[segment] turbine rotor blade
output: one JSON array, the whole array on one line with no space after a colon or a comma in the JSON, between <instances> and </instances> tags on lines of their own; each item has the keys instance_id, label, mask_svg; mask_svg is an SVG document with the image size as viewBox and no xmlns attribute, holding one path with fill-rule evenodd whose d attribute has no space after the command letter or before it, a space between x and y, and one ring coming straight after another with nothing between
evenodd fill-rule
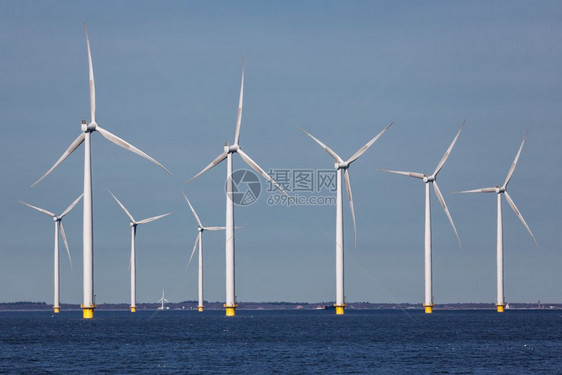
<instances>
[{"instance_id":1,"label":"turbine rotor blade","mask_svg":"<svg viewBox=\"0 0 562 375\"><path fill-rule=\"evenodd\" d=\"M169 174L172 174L167 168L150 156L134 146L108 131L102 128L98 125L96 129L103 137L115 144L140 156L152 162L160 167Z\"/></svg>"},{"instance_id":2,"label":"turbine rotor blade","mask_svg":"<svg viewBox=\"0 0 562 375\"><path fill-rule=\"evenodd\" d=\"M182 189L182 193L185 199L189 206L191 211L193 214L199 226L203 227L203 226L197 214L189 200L186 195Z\"/></svg>"},{"instance_id":3,"label":"turbine rotor blade","mask_svg":"<svg viewBox=\"0 0 562 375\"><path fill-rule=\"evenodd\" d=\"M508 172L507 176L503 185L504 189L508 184L509 183L514 171L517 164L523 147L526 141L527 134L527 130L524 135L523 140L520 146L513 162Z\"/></svg>"},{"instance_id":4,"label":"turbine rotor blade","mask_svg":"<svg viewBox=\"0 0 562 375\"><path fill-rule=\"evenodd\" d=\"M59 217L61 219L72 210L77 203L82 199L83 195L82 193L75 201L71 203Z\"/></svg>"},{"instance_id":5,"label":"turbine rotor blade","mask_svg":"<svg viewBox=\"0 0 562 375\"><path fill-rule=\"evenodd\" d=\"M144 224L152 222L162 218L170 215L174 213L175 212L170 212L165 214L152 217L136 222L136 224Z\"/></svg>"},{"instance_id":6,"label":"turbine rotor blade","mask_svg":"<svg viewBox=\"0 0 562 375\"><path fill-rule=\"evenodd\" d=\"M380 132L366 144L362 147L352 156L348 159L347 163L351 164L353 162L357 159L371 147L394 123L394 121L393 121L388 125Z\"/></svg>"},{"instance_id":7,"label":"turbine rotor blade","mask_svg":"<svg viewBox=\"0 0 562 375\"><path fill-rule=\"evenodd\" d=\"M455 137L451 143L449 147L442 158L439 162L433 174L433 176L435 176L439 173L449 156L452 150L460 135L465 124L465 121L463 121Z\"/></svg>"},{"instance_id":8,"label":"turbine rotor blade","mask_svg":"<svg viewBox=\"0 0 562 375\"><path fill-rule=\"evenodd\" d=\"M112 196L121 208L130 219L134 224L135 222L135 220L128 210L125 207L109 189L108 190L109 194Z\"/></svg>"},{"instance_id":9,"label":"turbine rotor blade","mask_svg":"<svg viewBox=\"0 0 562 375\"><path fill-rule=\"evenodd\" d=\"M539 247L538 243L529 226L528 225L520 212L514 202L510 196L507 192L508 191L504 191L504 194L507 201L510 206L525 227L535 243L536 246Z\"/></svg>"},{"instance_id":10,"label":"turbine rotor blade","mask_svg":"<svg viewBox=\"0 0 562 375\"><path fill-rule=\"evenodd\" d=\"M451 215L448 209L440 190L435 180L433 183L434 191L438 199L446 214L453 229L458 242L460 248L462 248L460 239L456 228Z\"/></svg>"},{"instance_id":11,"label":"turbine rotor blade","mask_svg":"<svg viewBox=\"0 0 562 375\"><path fill-rule=\"evenodd\" d=\"M186 270L188 268L192 260L194 255L197 248L197 246L200 240L201 235L201 231L200 233L199 231L195 241L192 252L191 253L189 260L186 266Z\"/></svg>"},{"instance_id":12,"label":"turbine rotor blade","mask_svg":"<svg viewBox=\"0 0 562 375\"><path fill-rule=\"evenodd\" d=\"M32 205L24 202L22 201L17 201L20 203L36 210L47 215L52 217L56 217L57 216L53 213L49 211Z\"/></svg>"},{"instance_id":13,"label":"turbine rotor blade","mask_svg":"<svg viewBox=\"0 0 562 375\"><path fill-rule=\"evenodd\" d=\"M379 171L381 171L393 174L401 175L422 179L427 176L423 175L425 174L415 172L411 172L399 171L393 170L379 169Z\"/></svg>"},{"instance_id":14,"label":"turbine rotor blade","mask_svg":"<svg viewBox=\"0 0 562 375\"><path fill-rule=\"evenodd\" d=\"M60 231L65 247L69 261L71 270L72 270L72 261L69 249L69 247L63 224L61 220L59 220Z\"/></svg>"},{"instance_id":15,"label":"turbine rotor blade","mask_svg":"<svg viewBox=\"0 0 562 375\"><path fill-rule=\"evenodd\" d=\"M344 173L346 188L348 196L349 203L352 216L354 231L354 238L355 248L357 244L357 238L356 221L352 196L352 192L351 187L349 173L348 169L344 169Z\"/></svg>"},{"instance_id":16,"label":"turbine rotor blade","mask_svg":"<svg viewBox=\"0 0 562 375\"><path fill-rule=\"evenodd\" d=\"M253 169L261 175L261 176L274 185L285 195L290 199L291 198L287 192L270 176L254 161L244 152L240 149L238 149L238 153L246 163L247 164Z\"/></svg>"},{"instance_id":17,"label":"turbine rotor blade","mask_svg":"<svg viewBox=\"0 0 562 375\"><path fill-rule=\"evenodd\" d=\"M212 231L224 230L227 228L225 227L205 227L202 229ZM239 227L234 227L237 228L241 228Z\"/></svg>"},{"instance_id":18,"label":"turbine rotor blade","mask_svg":"<svg viewBox=\"0 0 562 375\"><path fill-rule=\"evenodd\" d=\"M31 187L33 187L46 177L59 165L82 143L84 141L85 137L85 133L81 133L71 144L67 149L52 167L41 177L32 184Z\"/></svg>"},{"instance_id":19,"label":"turbine rotor blade","mask_svg":"<svg viewBox=\"0 0 562 375\"><path fill-rule=\"evenodd\" d=\"M239 141L241 122L242 117L243 97L244 82L245 70L245 57L243 57L243 65L240 91L239 102L237 114L236 127L234 145L238 145Z\"/></svg>"},{"instance_id":20,"label":"turbine rotor blade","mask_svg":"<svg viewBox=\"0 0 562 375\"><path fill-rule=\"evenodd\" d=\"M299 129L302 131L311 138L318 144L336 160L336 162L343 162L343 159L338 155L331 149L326 145L302 128Z\"/></svg>"},{"instance_id":21,"label":"turbine rotor blade","mask_svg":"<svg viewBox=\"0 0 562 375\"><path fill-rule=\"evenodd\" d=\"M468 193L496 193L496 188L494 187L489 187L487 188L483 188L470 190L460 191L456 191L452 193L455 193L461 194Z\"/></svg>"},{"instance_id":22,"label":"turbine rotor blade","mask_svg":"<svg viewBox=\"0 0 562 375\"><path fill-rule=\"evenodd\" d=\"M190 183L201 175L209 170L219 164L225 159L227 158L228 152L227 153L226 151L222 153L217 157L208 165L202 170L193 177L188 180L184 184Z\"/></svg>"},{"instance_id":23,"label":"turbine rotor blade","mask_svg":"<svg viewBox=\"0 0 562 375\"><path fill-rule=\"evenodd\" d=\"M91 54L90 43L87 29L85 21L83 24L86 37L88 56L89 76L90 97L91 117L91 122L95 124L96 104L95 91L95 87L93 69L92 59Z\"/></svg>"}]
</instances>

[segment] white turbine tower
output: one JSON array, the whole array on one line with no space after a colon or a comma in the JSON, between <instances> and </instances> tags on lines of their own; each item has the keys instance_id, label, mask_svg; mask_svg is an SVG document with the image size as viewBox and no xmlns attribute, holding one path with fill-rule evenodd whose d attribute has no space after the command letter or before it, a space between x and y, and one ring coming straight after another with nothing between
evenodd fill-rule
<instances>
[{"instance_id":1,"label":"white turbine tower","mask_svg":"<svg viewBox=\"0 0 562 375\"><path fill-rule=\"evenodd\" d=\"M348 159L345 161L331 149L309 133L303 129L300 129L317 143L330 155L335 159L336 179L337 190L336 195L336 301L335 305L336 310L336 314L340 315L344 313L346 307L344 289L344 244L343 221L342 194L342 172L344 177L352 216L354 231L355 243L356 245L356 223L348 167L372 146L388 129L395 122L392 122Z\"/></svg>"},{"instance_id":2,"label":"white turbine tower","mask_svg":"<svg viewBox=\"0 0 562 375\"><path fill-rule=\"evenodd\" d=\"M164 288L162 291L162 297L156 302L160 302L161 303L161 307L160 307L156 310L164 310L165 305L164 307L165 302L168 302L169 304L169 300L165 299L164 294Z\"/></svg>"},{"instance_id":3,"label":"white turbine tower","mask_svg":"<svg viewBox=\"0 0 562 375\"><path fill-rule=\"evenodd\" d=\"M136 312L136 260L135 241L137 226L143 224L149 223L157 220L172 214L173 212L165 213L167 214L160 215L137 221L133 217L130 213L111 191L109 191L110 194L115 200L130 220L131 234L131 245L130 268L131 272L130 279L131 284L130 295L131 299L130 310L132 312Z\"/></svg>"},{"instance_id":4,"label":"white turbine tower","mask_svg":"<svg viewBox=\"0 0 562 375\"><path fill-rule=\"evenodd\" d=\"M523 140L505 179L503 186L490 187L472 190L456 192L459 193L496 193L497 197L497 301L496 299L497 312L503 312L506 305L504 297L504 284L503 247L503 234L502 211L502 195L504 195L507 202L525 227L538 248L538 244L532 232L512 199L508 193L507 188L519 159L522 150L526 140L527 133L525 133Z\"/></svg>"},{"instance_id":5,"label":"white turbine tower","mask_svg":"<svg viewBox=\"0 0 562 375\"><path fill-rule=\"evenodd\" d=\"M437 184L436 179L437 175L443 167L453 148L464 126L464 120L455 137L434 171L431 175L421 173L387 170L381 169L385 172L413 177L418 179L422 179L425 185L425 296L423 305L426 313L432 313L434 304L433 301L432 275L432 240L431 217L430 190L430 184L433 185L435 194L444 210L453 229L460 248L461 244L457 231L450 213L445 202L442 194Z\"/></svg>"},{"instance_id":6,"label":"white turbine tower","mask_svg":"<svg viewBox=\"0 0 562 375\"><path fill-rule=\"evenodd\" d=\"M182 192L183 196L187 202L192 213L196 220L198 225L197 229L198 233L186 268L189 266L197 248L198 248L198 259L199 263L198 274L198 304L197 308L199 312L203 312L204 308L203 285L203 254L202 250L203 232L207 230L211 231L224 230L227 228L223 227L207 227L203 226L201 221L189 200L183 191Z\"/></svg>"},{"instance_id":7,"label":"white turbine tower","mask_svg":"<svg viewBox=\"0 0 562 375\"><path fill-rule=\"evenodd\" d=\"M71 267L72 269L72 262L68 244L62 220L65 215L69 213L72 209L79 201L83 195L81 195L73 202L58 216L51 212L24 202L20 201L20 203L25 205L49 216L53 219L55 225L54 244L54 302L53 307L54 313L60 313L60 274L59 267L60 263L59 258L59 228L60 230L60 234L63 240Z\"/></svg>"},{"instance_id":8,"label":"white turbine tower","mask_svg":"<svg viewBox=\"0 0 562 375\"><path fill-rule=\"evenodd\" d=\"M85 143L84 168L83 240L83 302L81 306L83 310L83 318L90 319L94 316L95 303L94 298L93 250L93 226L92 195L91 152L91 134L95 131L99 132L103 137L119 146L139 155L149 160L162 168L168 173L170 173L163 165L137 148L99 126L96 121L96 103L95 88L93 70L89 39L85 23L84 24L88 54L90 98L91 121L82 120L81 128L82 132L72 143L53 166L40 178L31 185L33 187L47 176L75 150L84 142Z\"/></svg>"},{"instance_id":9,"label":"white turbine tower","mask_svg":"<svg viewBox=\"0 0 562 375\"><path fill-rule=\"evenodd\" d=\"M201 175L222 162L223 160L227 159L226 208L225 252L226 260L226 301L224 305L227 316L234 316L237 306L235 294L235 241L234 214L232 172L232 162L233 154L237 153L242 158L244 162L259 174L274 185L288 197L288 194L256 163L240 148L239 141L242 113L244 78L244 59L243 64L239 101L236 124L235 136L233 146L225 142L224 151L202 170L185 183L193 181Z\"/></svg>"}]
</instances>

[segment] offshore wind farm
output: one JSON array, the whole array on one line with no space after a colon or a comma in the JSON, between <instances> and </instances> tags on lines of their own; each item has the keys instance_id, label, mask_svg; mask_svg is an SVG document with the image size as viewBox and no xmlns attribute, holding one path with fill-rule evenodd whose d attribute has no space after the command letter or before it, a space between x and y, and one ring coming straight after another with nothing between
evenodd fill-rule
<instances>
[{"instance_id":1,"label":"offshore wind farm","mask_svg":"<svg viewBox=\"0 0 562 375\"><path fill-rule=\"evenodd\" d=\"M243 202L235 201L239 186L235 186L232 157L235 153L240 155L242 159L257 175L261 175L274 188L273 193L281 196L289 205L298 206L298 202L273 178L239 147L242 121L245 73L245 63L243 60L234 138L232 145L226 142L222 153L187 182L193 181L223 161L227 159L227 174L224 198L226 199L226 219L222 226L212 227L203 227L189 200L184 196L197 222L200 233L204 229L212 230L225 229L226 285L225 309L227 315L233 316L237 305L235 286L235 258L234 245L235 241L234 212L234 205L244 206ZM81 143L86 142L84 168L84 193L85 199L83 221L83 291L84 317L93 317L93 311L95 307L93 287L93 226L91 182L91 134L96 131L112 142L153 162L169 173L168 169L149 155L99 126L96 121L96 95L90 39L84 22L90 94L90 122L82 121L82 132L53 166L36 181L32 184L33 188L46 177L66 159ZM337 314L343 314L345 306L344 287L344 253L349 251L344 245L344 234L342 200L342 184L345 183L353 225L354 245L357 246L357 233L355 212L348 169L349 165L366 152L389 128L395 122L393 121L347 160L343 159L330 148L307 131L302 130L335 159L336 234L335 238L336 290L335 306ZM427 313L431 313L433 308L431 216L430 212L429 185L433 185L435 193L447 216L460 247L460 238L442 193L436 183L436 177L448 158L464 126L463 124L433 173L429 175L420 173L383 170L390 173L401 174L423 179L426 185L425 264L425 296L423 304ZM131 311L135 309L136 264L135 260L134 239L137 225L169 215L167 214L136 222L120 201L110 193L131 220L131 257L129 261L131 272ZM203 310L202 283L202 238L201 233L196 237L196 241L187 263L189 265L199 244L198 291L200 309ZM498 294L497 299L498 311L502 311L505 304L503 293L503 256L498 249ZM505 184L500 189L502 194L506 194L505 187L510 179L521 152L520 148ZM514 210L532 235L528 226L515 206ZM60 308L57 296L53 307L56 311ZM58 260L55 260L55 274L58 275ZM63 239L68 252L66 237L62 230ZM514 208L514 204L507 194L508 203ZM498 210L498 224L502 221ZM502 235L498 232L498 245ZM284 215L281 211L273 215ZM270 209L279 211L278 206Z\"/></svg>"},{"instance_id":2,"label":"offshore wind farm","mask_svg":"<svg viewBox=\"0 0 562 375\"><path fill-rule=\"evenodd\" d=\"M233 167L233 155L238 154L247 165L275 188L274 193L286 200L288 206L300 203L293 197L245 152L239 146L244 94L245 62L243 58L242 71L233 145L225 142L224 151L198 173L185 183L191 182L227 159L227 168L225 192L226 210L224 226L204 227L186 195L181 191L198 225L198 235L187 264L188 267L199 244L198 291L198 311L202 312L204 307L203 290L203 269L202 230L225 230L225 273L226 287L224 307L227 316L234 316L238 304L235 287L235 240L234 205L246 206L259 198L259 193L251 188L260 184L255 174L250 180L237 178ZM53 308L56 313L60 311L59 284L58 233L60 229L70 259L66 237L61 220L84 196L83 235L83 318L93 319L95 309L93 268L93 211L92 202L91 133L97 131L110 141L149 160L170 174L169 170L160 163L139 149L100 127L96 121L96 97L90 39L84 22L87 51L90 94L90 122L82 121L82 132L48 171L30 186L34 187L45 178L69 156L81 143L85 142L84 175L84 193L77 199L59 216L40 208L21 202L28 206L53 217L55 221L55 295ZM394 120L347 160L343 159L329 147L305 130L300 129L334 159L336 204L335 264L336 296L334 306L337 315L343 315L346 307L344 288L344 253L348 251L344 246L342 187L345 183L352 219L355 247L357 243L357 233L355 213L348 167L360 157L393 125ZM432 232L431 219L430 184L434 191L450 223L460 247L461 242L455 225L442 193L437 184L436 178L448 159L465 125L464 121L432 174L381 169L385 172L422 179L425 184L425 270L425 295L423 305L426 313L433 313L433 291ZM506 190L507 185L511 179L526 139L526 134L502 187L468 190L461 193L492 192L498 193L497 256L497 311L501 313L506 305L503 289L503 240L501 195L505 195L506 199L537 245L536 239ZM137 226L155 221L173 213L171 212L137 221L110 190L111 196L130 220L131 233L130 278L130 312L136 312L136 259L135 242ZM251 184L249 191L242 191L244 182ZM252 192L250 202L247 194ZM244 178L249 175L244 171Z\"/></svg>"},{"instance_id":3,"label":"offshore wind farm","mask_svg":"<svg viewBox=\"0 0 562 375\"><path fill-rule=\"evenodd\" d=\"M2 107L3 132L0 163L4 177L0 206L5 215L0 255L0 341L17 372L62 370L52 359L81 347L109 361L87 363L87 371L151 371L159 363L175 372L250 372L321 373L332 358L335 372L478 372L482 362L499 371L557 372L561 367L552 354L562 341L557 329L562 286L558 232L562 219L558 187L562 182L560 141L562 56L557 42L562 31L561 5L515 3L427 4L312 3L179 4L120 3L115 5L5 3L0 6ZM58 348L47 342L53 331L65 342ZM495 208L488 200L476 193L496 193ZM22 350L39 341L46 352ZM388 173L422 180L425 189L400 177ZM511 351L527 351L531 346L533 361ZM60 261L61 244L67 253L69 267ZM80 372L80 360L67 367ZM500 176L507 176L496 186L489 184ZM74 152L83 144L84 158ZM143 359L132 362L133 351Z\"/></svg>"}]
</instances>

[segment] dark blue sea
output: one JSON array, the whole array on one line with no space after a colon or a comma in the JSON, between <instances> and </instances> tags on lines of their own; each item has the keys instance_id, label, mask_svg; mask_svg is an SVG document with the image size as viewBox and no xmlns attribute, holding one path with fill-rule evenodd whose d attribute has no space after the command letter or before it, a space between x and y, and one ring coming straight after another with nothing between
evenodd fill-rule
<instances>
[{"instance_id":1,"label":"dark blue sea","mask_svg":"<svg viewBox=\"0 0 562 375\"><path fill-rule=\"evenodd\" d=\"M96 311L95 320L83 320L80 311L62 312L57 315L47 312L0 312L0 373L13 374L107 373L116 374L336 374L562 374L562 311L509 311L501 315L493 311L437 311L431 315L409 310L364 311L350 310L343 316L335 316L333 311L238 311L235 318L226 318L223 311L207 311L203 313L192 311L141 311L134 314L127 312Z\"/></svg>"}]
</instances>

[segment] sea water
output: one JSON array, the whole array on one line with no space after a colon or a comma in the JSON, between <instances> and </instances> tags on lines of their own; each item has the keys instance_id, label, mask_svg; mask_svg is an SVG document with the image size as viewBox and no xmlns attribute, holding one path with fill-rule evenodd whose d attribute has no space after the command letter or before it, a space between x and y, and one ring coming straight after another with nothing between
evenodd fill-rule
<instances>
[{"instance_id":1,"label":"sea water","mask_svg":"<svg viewBox=\"0 0 562 375\"><path fill-rule=\"evenodd\" d=\"M83 320L80 311L64 311L57 315L47 312L0 312L0 374L66 373L205 374L327 374L413 373L494 374L562 374L562 311L508 311L502 314L491 311L436 311L429 316L418 310L384 310L370 311L348 310L344 316L336 316L333 311L237 311L236 317L225 317L223 311L140 311L134 314L126 311L96 311L94 320Z\"/></svg>"}]
</instances>

